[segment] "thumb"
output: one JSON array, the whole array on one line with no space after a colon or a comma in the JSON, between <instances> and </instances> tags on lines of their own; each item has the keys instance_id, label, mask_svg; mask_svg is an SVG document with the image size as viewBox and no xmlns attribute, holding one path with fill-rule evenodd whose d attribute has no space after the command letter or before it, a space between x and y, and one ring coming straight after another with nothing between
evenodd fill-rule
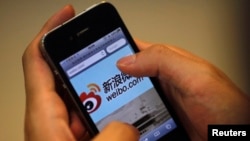
<instances>
[{"instance_id":1,"label":"thumb","mask_svg":"<svg viewBox=\"0 0 250 141\"><path fill-rule=\"evenodd\" d=\"M181 76L185 77L184 73L188 73L189 70L193 72L193 68L190 68L189 64L191 63L189 59L185 56L174 50L170 47L164 45L156 44L148 47L140 47L138 48L143 48L142 51L133 55L127 56L122 58L117 62L117 66L121 71L130 75L138 77L143 76L156 77L160 77L160 78L164 77L164 79L178 80Z\"/></svg>"},{"instance_id":2,"label":"thumb","mask_svg":"<svg viewBox=\"0 0 250 141\"><path fill-rule=\"evenodd\" d=\"M199 78L205 74L209 73L210 70L215 68L206 61L182 49L173 46L160 44L153 44L139 41L141 42L136 41L137 45L141 51L141 52L128 56L121 58L117 63L117 67L123 72L130 75L138 77L146 76L153 77L157 77L162 80L166 80L170 84L177 86L186 86L183 84L189 83L194 77Z\"/></svg>"},{"instance_id":3,"label":"thumb","mask_svg":"<svg viewBox=\"0 0 250 141\"><path fill-rule=\"evenodd\" d=\"M100 134L96 136L93 140L94 141L107 141L105 140L114 141L138 141L139 139L139 134L138 130L134 127L130 125L125 123L118 122L114 121L116 122L112 122L105 127L100 133Z\"/></svg>"},{"instance_id":4,"label":"thumb","mask_svg":"<svg viewBox=\"0 0 250 141\"><path fill-rule=\"evenodd\" d=\"M177 48L172 46L159 44L152 44L152 45L145 43L137 43L137 44L142 51L133 55L127 56L120 59L117 63L117 67L123 72L130 75L138 77L147 76L152 77L156 77L167 82L171 85L181 89L197 88L199 83L201 85L206 83L204 81L211 81L213 77L216 78L220 78L228 80L224 73L220 71L210 63L182 49ZM191 87L192 85L196 85L195 87ZM200 83L200 82L204 82L205 83Z\"/></svg>"}]
</instances>

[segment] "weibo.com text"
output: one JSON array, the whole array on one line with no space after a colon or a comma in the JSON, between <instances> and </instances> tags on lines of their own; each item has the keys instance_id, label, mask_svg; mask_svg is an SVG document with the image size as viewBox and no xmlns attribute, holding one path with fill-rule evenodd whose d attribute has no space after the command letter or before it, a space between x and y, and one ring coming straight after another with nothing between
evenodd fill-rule
<instances>
[{"instance_id":1,"label":"weibo.com text","mask_svg":"<svg viewBox=\"0 0 250 141\"><path fill-rule=\"evenodd\" d=\"M116 98L120 95L121 95L138 84L143 81L143 77L133 77L129 75L122 73L120 73L109 79L103 83L104 93L107 94L111 92L112 93L105 98L109 101L110 101ZM128 82L126 86L124 83L126 82Z\"/></svg>"}]
</instances>

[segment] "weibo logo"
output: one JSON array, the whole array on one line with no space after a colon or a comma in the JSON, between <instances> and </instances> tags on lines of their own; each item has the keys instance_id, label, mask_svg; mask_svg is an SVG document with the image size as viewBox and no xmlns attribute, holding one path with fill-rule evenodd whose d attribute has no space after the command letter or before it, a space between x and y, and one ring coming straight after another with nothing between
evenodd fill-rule
<instances>
[{"instance_id":1,"label":"weibo logo","mask_svg":"<svg viewBox=\"0 0 250 141\"><path fill-rule=\"evenodd\" d=\"M100 107L101 103L101 97L95 93L100 92L100 87L97 85L93 83L92 83L87 86L89 88L90 92L87 94L86 92L82 92L80 96L80 99L86 109L89 114L94 112L95 111Z\"/></svg>"}]
</instances>

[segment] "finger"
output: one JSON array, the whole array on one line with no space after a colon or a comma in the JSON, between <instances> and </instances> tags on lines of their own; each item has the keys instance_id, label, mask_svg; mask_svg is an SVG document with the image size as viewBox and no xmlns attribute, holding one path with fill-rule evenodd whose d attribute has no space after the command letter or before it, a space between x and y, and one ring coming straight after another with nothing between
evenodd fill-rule
<instances>
[{"instance_id":1,"label":"finger","mask_svg":"<svg viewBox=\"0 0 250 141\"><path fill-rule=\"evenodd\" d=\"M160 45L153 45L142 51L134 55L128 56L121 59L117 62L117 67L122 71L125 73L135 76L147 76L163 78L164 79L175 84L179 84L192 80L192 78L188 78L196 73L196 70L193 68L200 68L199 65L202 65L199 61L195 60L191 60L190 58L175 51L167 46L162 45L158 44Z\"/></svg>"},{"instance_id":2,"label":"finger","mask_svg":"<svg viewBox=\"0 0 250 141\"><path fill-rule=\"evenodd\" d=\"M60 11L50 18L44 26L41 31L38 35L31 43L27 48L24 53L23 56L23 64L26 86L28 92L38 92L38 91L42 92L48 88L50 89L54 89L53 78L51 73L47 64L44 60L40 52L39 48L41 37L50 30L59 24L63 23L64 22L70 18L74 16L74 11L72 7L73 6L67 5L69 6L66 6Z\"/></svg>"},{"instance_id":3,"label":"finger","mask_svg":"<svg viewBox=\"0 0 250 141\"><path fill-rule=\"evenodd\" d=\"M38 108L41 107L44 107L40 105L46 105L54 99L49 97L56 93L55 92L53 77L49 68L42 56L39 49L40 41L43 34L44 34L59 24L64 22L68 19L72 17L74 15L74 11L72 7L72 6L67 5L69 6L66 6L61 10L52 16L47 22L41 30L41 31L38 35L30 44L25 51L22 58L23 63L24 75L26 92L27 104L33 104L25 107L32 109Z\"/></svg>"},{"instance_id":4,"label":"finger","mask_svg":"<svg viewBox=\"0 0 250 141\"><path fill-rule=\"evenodd\" d=\"M57 26L59 26L59 25L73 17L75 14L75 12L72 6L73 5L66 5L65 7L56 13L45 23L43 27L39 33L37 38L35 39L40 39L43 35ZM39 41L40 43L40 40Z\"/></svg>"},{"instance_id":5,"label":"finger","mask_svg":"<svg viewBox=\"0 0 250 141\"><path fill-rule=\"evenodd\" d=\"M80 121L78 114L77 116L76 112L72 112L70 113L71 119L70 117L71 121L70 126L72 132L77 140L88 140L89 138L88 132L86 130L81 122L81 119Z\"/></svg>"},{"instance_id":6,"label":"finger","mask_svg":"<svg viewBox=\"0 0 250 141\"><path fill-rule=\"evenodd\" d=\"M144 50L153 45L153 43L146 42L138 39L135 39L135 42L137 46L139 49L139 50L143 51L141 50Z\"/></svg>"},{"instance_id":7,"label":"finger","mask_svg":"<svg viewBox=\"0 0 250 141\"><path fill-rule=\"evenodd\" d=\"M73 138L69 130L65 131L61 130L67 128L68 124L67 112L62 101L59 97L55 91L54 81L53 76L47 64L44 60L39 50L39 46L41 38L44 34L59 24L63 23L70 18L74 16L74 11L72 6L66 6L49 19L35 39L32 41L25 51L22 58L25 83L26 97L25 127L25 140L49 140L49 138L54 139L59 136L55 136L55 132L56 133L62 136L68 134L68 138ZM46 132L46 135L42 134Z\"/></svg>"},{"instance_id":8,"label":"finger","mask_svg":"<svg viewBox=\"0 0 250 141\"><path fill-rule=\"evenodd\" d=\"M165 45L164 47L169 49L179 54L194 60L201 61L205 61L205 60L189 52L184 49L174 46L170 45ZM136 44L139 49L140 51L141 49L141 51L146 49L154 45L154 43L152 43L144 41L137 39L135 39Z\"/></svg>"},{"instance_id":9,"label":"finger","mask_svg":"<svg viewBox=\"0 0 250 141\"><path fill-rule=\"evenodd\" d=\"M138 130L134 127L125 123L117 122L112 122L103 129L103 131L101 131L99 135L98 135L92 140L95 141L108 141L106 140L113 141L138 141L139 139L139 134Z\"/></svg>"}]
</instances>

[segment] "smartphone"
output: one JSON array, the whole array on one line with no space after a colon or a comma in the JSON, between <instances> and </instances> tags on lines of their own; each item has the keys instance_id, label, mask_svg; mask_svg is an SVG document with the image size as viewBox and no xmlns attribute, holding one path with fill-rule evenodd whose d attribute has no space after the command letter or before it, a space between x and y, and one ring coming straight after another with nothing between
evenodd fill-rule
<instances>
[{"instance_id":1,"label":"smartphone","mask_svg":"<svg viewBox=\"0 0 250 141\"><path fill-rule=\"evenodd\" d=\"M48 33L44 35L41 44L41 51L46 59L55 75L62 82L62 86L67 92L69 97L80 112L80 116L85 125L88 130L89 134L93 136L97 134L110 122L116 120L128 123L136 127L141 132L140 141L147 141L166 140L170 141L179 140L185 141L189 140L187 135L180 123L172 108L169 104L155 78L145 77L134 77L121 72L116 66L117 60L125 56L139 52L133 39L121 18L118 12L112 4L107 2L102 2L92 6L70 20L57 27Z\"/></svg>"}]
</instances>

